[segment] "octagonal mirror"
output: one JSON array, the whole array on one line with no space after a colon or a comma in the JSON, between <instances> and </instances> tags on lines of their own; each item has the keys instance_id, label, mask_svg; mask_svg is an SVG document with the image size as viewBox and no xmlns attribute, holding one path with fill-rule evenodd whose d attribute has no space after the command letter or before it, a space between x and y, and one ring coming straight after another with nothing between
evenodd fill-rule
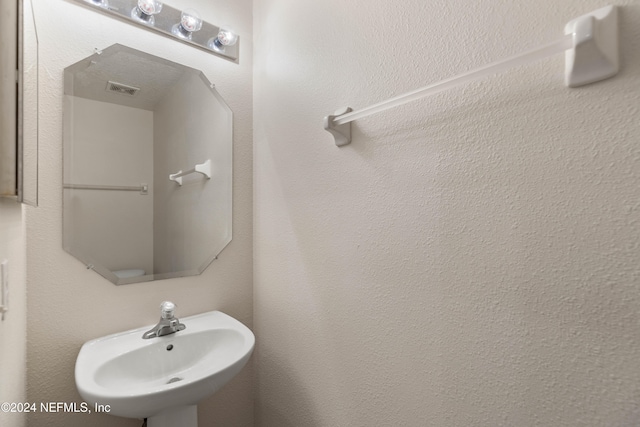
<instances>
[{"instance_id":1,"label":"octagonal mirror","mask_svg":"<svg viewBox=\"0 0 640 427\"><path fill-rule=\"evenodd\" d=\"M232 111L201 71L124 46L116 44L67 67L64 73L63 245L65 250L114 284L124 284L201 274L232 239Z\"/></svg>"}]
</instances>

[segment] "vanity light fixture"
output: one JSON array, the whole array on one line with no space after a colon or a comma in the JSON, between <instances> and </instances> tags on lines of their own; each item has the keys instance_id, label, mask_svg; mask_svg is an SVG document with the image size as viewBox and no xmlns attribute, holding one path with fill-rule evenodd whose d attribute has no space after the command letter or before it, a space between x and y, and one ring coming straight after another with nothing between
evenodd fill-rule
<instances>
[{"instance_id":1,"label":"vanity light fixture","mask_svg":"<svg viewBox=\"0 0 640 427\"><path fill-rule=\"evenodd\" d=\"M163 6L162 2L155 0L138 0L136 5L131 11L131 18L137 21L150 25L155 25L155 20L154 15L155 15L161 12Z\"/></svg>"},{"instance_id":2,"label":"vanity light fixture","mask_svg":"<svg viewBox=\"0 0 640 427\"><path fill-rule=\"evenodd\" d=\"M208 42L208 46L212 49L220 52L224 52L227 46L232 46L237 43L238 37L236 33L227 25L222 25L216 37L211 38Z\"/></svg>"},{"instance_id":3,"label":"vanity light fixture","mask_svg":"<svg viewBox=\"0 0 640 427\"><path fill-rule=\"evenodd\" d=\"M104 14L113 16L144 29L160 33L165 36L234 62L238 62L239 54L239 36L228 26L219 27L203 20L197 11L191 8L177 9L167 4L162 0L67 0Z\"/></svg>"},{"instance_id":4,"label":"vanity light fixture","mask_svg":"<svg viewBox=\"0 0 640 427\"><path fill-rule=\"evenodd\" d=\"M181 14L181 19L179 23L175 24L172 28L172 33L177 36L186 39L191 40L193 33L198 31L202 28L203 22L196 11L193 9L185 9Z\"/></svg>"}]
</instances>

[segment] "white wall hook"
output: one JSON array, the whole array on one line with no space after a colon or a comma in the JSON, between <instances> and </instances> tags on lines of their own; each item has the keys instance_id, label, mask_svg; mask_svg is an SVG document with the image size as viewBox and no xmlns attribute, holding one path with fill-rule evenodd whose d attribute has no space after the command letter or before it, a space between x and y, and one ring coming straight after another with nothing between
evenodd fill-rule
<instances>
[{"instance_id":1,"label":"white wall hook","mask_svg":"<svg viewBox=\"0 0 640 427\"><path fill-rule=\"evenodd\" d=\"M570 87L576 87L599 81L613 76L619 72L618 28L617 7L610 5L579 17L569 22L565 27L565 34L573 34L574 47L565 51L565 84Z\"/></svg>"}]
</instances>

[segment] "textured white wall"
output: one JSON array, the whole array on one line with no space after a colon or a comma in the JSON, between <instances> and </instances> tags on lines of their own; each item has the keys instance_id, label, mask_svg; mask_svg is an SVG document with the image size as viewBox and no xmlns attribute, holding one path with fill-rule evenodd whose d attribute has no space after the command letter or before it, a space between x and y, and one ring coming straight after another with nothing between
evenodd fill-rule
<instances>
[{"instance_id":1,"label":"textured white wall","mask_svg":"<svg viewBox=\"0 0 640 427\"><path fill-rule=\"evenodd\" d=\"M23 215L23 206L12 199L0 197L0 261L8 259L9 277L9 310L5 315L4 321L0 321L0 403L7 402L14 403L26 401L26 336L27 326L26 303L26 260L25 237ZM21 427L26 426L26 414L17 412L13 413L0 411L0 427Z\"/></svg>"},{"instance_id":2,"label":"textured white wall","mask_svg":"<svg viewBox=\"0 0 640 427\"><path fill-rule=\"evenodd\" d=\"M178 316L220 309L252 327L252 151L252 18L250 1L225 2L198 0L172 0L170 4L176 7L195 7L207 21L233 23L241 36L241 61L236 64L92 11L68 1L33 0L40 45L40 202L37 209L27 209L28 319L28 400L38 402L81 402L74 381L74 363L81 345L87 340L126 329L154 324L158 319L158 304L165 299L178 303ZM115 286L62 250L62 121L63 68L93 53L93 48L104 48L114 43L119 43L202 70L217 87L234 112L234 239L217 260L200 276L121 286ZM225 425L251 426L253 422L252 372L250 366L219 392L199 405L200 426ZM116 418L107 415L63 413L37 413L29 415L28 426L140 426L140 421Z\"/></svg>"},{"instance_id":3,"label":"textured white wall","mask_svg":"<svg viewBox=\"0 0 640 427\"><path fill-rule=\"evenodd\" d=\"M640 4L635 1L613 1L621 7L622 71L615 79L576 90L563 87L563 57L556 57L353 123L353 144L339 149L322 127L322 117L343 106L361 107L559 38L567 21L604 5L594 0L497 1L255 0L254 149L254 319L257 329L257 424L263 426L632 426L640 420L640 246L640 122L637 115L640 102Z\"/></svg>"}]
</instances>

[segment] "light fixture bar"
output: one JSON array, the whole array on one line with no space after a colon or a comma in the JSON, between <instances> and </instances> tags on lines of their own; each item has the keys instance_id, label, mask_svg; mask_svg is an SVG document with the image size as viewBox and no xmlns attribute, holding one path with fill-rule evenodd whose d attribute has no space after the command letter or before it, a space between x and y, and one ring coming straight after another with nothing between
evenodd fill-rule
<instances>
[{"instance_id":1,"label":"light fixture bar","mask_svg":"<svg viewBox=\"0 0 640 427\"><path fill-rule=\"evenodd\" d=\"M138 0L103 0L99 1L89 0L71 0L78 4L113 17L118 18L142 28L154 31L176 40L237 63L239 59L239 40L233 45L222 46L210 44L210 39L215 39L221 28L203 20L201 30L192 32L189 37L177 35L173 29L175 25L181 22L183 12L164 3L160 13L153 15L153 20L149 22L132 17L132 10L138 6Z\"/></svg>"}]
</instances>

